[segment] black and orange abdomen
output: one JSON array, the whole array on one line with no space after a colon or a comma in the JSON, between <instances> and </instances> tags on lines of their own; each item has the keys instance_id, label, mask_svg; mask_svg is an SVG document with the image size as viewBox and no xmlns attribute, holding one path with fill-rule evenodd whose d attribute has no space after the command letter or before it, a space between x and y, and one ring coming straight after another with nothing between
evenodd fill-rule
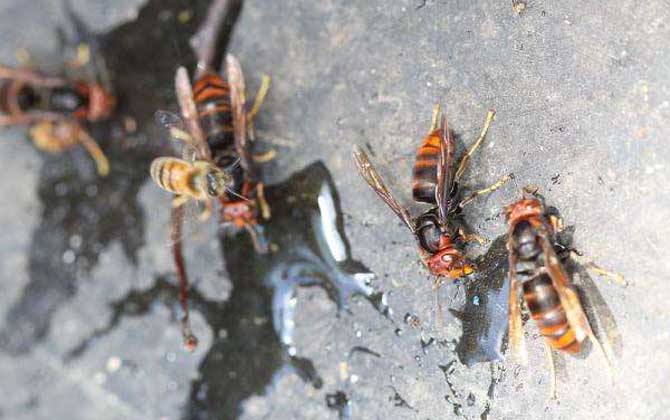
<instances>
[{"instance_id":1,"label":"black and orange abdomen","mask_svg":"<svg viewBox=\"0 0 670 420\"><path fill-rule=\"evenodd\" d=\"M40 98L37 92L29 86L21 82L13 81L9 81L0 85L0 112L11 115L14 115L26 112L39 105Z\"/></svg>"},{"instance_id":2,"label":"black and orange abdomen","mask_svg":"<svg viewBox=\"0 0 670 420\"><path fill-rule=\"evenodd\" d=\"M579 352L581 348L581 343L577 339L575 332L570 326L565 313L564 309L561 304L559 296L552 283L551 279L546 275L542 275L523 283L523 288L524 298L533 319L537 324L541 334L552 348L556 350L574 354Z\"/></svg>"},{"instance_id":3,"label":"black and orange abdomen","mask_svg":"<svg viewBox=\"0 0 670 420\"><path fill-rule=\"evenodd\" d=\"M436 204L435 192L437 181L437 168L440 157L440 150L441 132L438 128L428 135L424 140L421 146L417 151L415 163L413 169L413 185L412 190L414 201Z\"/></svg>"},{"instance_id":4,"label":"black and orange abdomen","mask_svg":"<svg viewBox=\"0 0 670 420\"><path fill-rule=\"evenodd\" d=\"M230 86L223 78L213 72L209 72L204 74L195 81L193 88L194 100L196 104L199 120L206 137L211 149L218 149L232 147L234 143L233 119L230 95Z\"/></svg>"}]
</instances>

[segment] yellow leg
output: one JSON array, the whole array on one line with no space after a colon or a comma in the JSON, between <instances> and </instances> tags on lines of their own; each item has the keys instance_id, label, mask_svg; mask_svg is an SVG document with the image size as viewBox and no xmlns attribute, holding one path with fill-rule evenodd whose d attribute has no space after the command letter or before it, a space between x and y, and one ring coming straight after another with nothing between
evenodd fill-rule
<instances>
[{"instance_id":1,"label":"yellow leg","mask_svg":"<svg viewBox=\"0 0 670 420\"><path fill-rule=\"evenodd\" d=\"M458 168L455 175L455 180L457 180L461 177L465 170L467 166L469 160L472 155L481 144L485 138L492 122L493 122L495 115L495 111L489 110L487 114L486 120L479 137L471 147L467 150L466 154L462 157Z\"/></svg>"},{"instance_id":2,"label":"yellow leg","mask_svg":"<svg viewBox=\"0 0 670 420\"><path fill-rule=\"evenodd\" d=\"M266 163L272 161L276 156L276 150L272 149L264 153L260 154L254 154L252 157L253 161L257 163Z\"/></svg>"},{"instance_id":3,"label":"yellow leg","mask_svg":"<svg viewBox=\"0 0 670 420\"><path fill-rule=\"evenodd\" d=\"M71 60L66 63L70 68L77 69L81 68L90 62L91 58L91 53L90 46L85 43L80 43L77 47L76 52L76 56Z\"/></svg>"},{"instance_id":4,"label":"yellow leg","mask_svg":"<svg viewBox=\"0 0 670 420\"><path fill-rule=\"evenodd\" d=\"M459 203L459 207L463 207L471 202L479 196L485 194L491 193L505 184L510 179L509 175L504 175L500 179L490 186L486 188L473 192Z\"/></svg>"},{"instance_id":5,"label":"yellow leg","mask_svg":"<svg viewBox=\"0 0 670 420\"><path fill-rule=\"evenodd\" d=\"M550 225L551 225L554 231L558 233L563 231L564 229L564 223L562 218L552 214L548 217Z\"/></svg>"},{"instance_id":6,"label":"yellow leg","mask_svg":"<svg viewBox=\"0 0 670 420\"><path fill-rule=\"evenodd\" d=\"M476 242L480 244L481 245L485 245L488 241L480 235L479 235L475 233L468 233L461 227L460 226L458 230L459 236L464 242Z\"/></svg>"},{"instance_id":7,"label":"yellow leg","mask_svg":"<svg viewBox=\"0 0 670 420\"><path fill-rule=\"evenodd\" d=\"M551 348L546 341L544 343L549 363L550 375L550 386L549 399L556 399L556 376L555 361L552 349Z\"/></svg>"},{"instance_id":8,"label":"yellow leg","mask_svg":"<svg viewBox=\"0 0 670 420\"><path fill-rule=\"evenodd\" d=\"M434 106L433 110L431 127L430 132L432 132L438 128L439 120L438 122L441 112L441 106L439 102Z\"/></svg>"},{"instance_id":9,"label":"yellow leg","mask_svg":"<svg viewBox=\"0 0 670 420\"><path fill-rule=\"evenodd\" d=\"M264 184L259 182L256 186L258 203L261 211L261 215L264 220L269 220L271 217L271 210L266 200L264 192Z\"/></svg>"},{"instance_id":10,"label":"yellow leg","mask_svg":"<svg viewBox=\"0 0 670 420\"><path fill-rule=\"evenodd\" d=\"M79 128L78 138L87 150L95 162L97 167L98 174L103 177L109 174L110 167L109 162L103 151L102 151L97 143L83 128Z\"/></svg>"},{"instance_id":11,"label":"yellow leg","mask_svg":"<svg viewBox=\"0 0 670 420\"><path fill-rule=\"evenodd\" d=\"M250 132L250 139L254 139L254 131L253 121L266 97L271 84L271 78L267 75L263 75L260 88L257 93L251 110L247 114L247 127Z\"/></svg>"},{"instance_id":12,"label":"yellow leg","mask_svg":"<svg viewBox=\"0 0 670 420\"><path fill-rule=\"evenodd\" d=\"M589 269L601 276L607 278L611 280L615 283L621 286L628 286L628 282L625 280L624 276L618 273L608 270L596 263L583 257L574 250L570 250L573 259L574 259L588 269Z\"/></svg>"},{"instance_id":13,"label":"yellow leg","mask_svg":"<svg viewBox=\"0 0 670 420\"><path fill-rule=\"evenodd\" d=\"M33 63L32 60L30 53L25 49L24 48L20 48L15 51L15 56L23 68L24 67L31 67Z\"/></svg>"},{"instance_id":14,"label":"yellow leg","mask_svg":"<svg viewBox=\"0 0 670 420\"><path fill-rule=\"evenodd\" d=\"M625 280L624 276L618 273L610 271L597 264L593 262L587 262L586 267L592 270L601 276L608 278L612 280L617 284L623 286L627 286L628 282Z\"/></svg>"}]
</instances>

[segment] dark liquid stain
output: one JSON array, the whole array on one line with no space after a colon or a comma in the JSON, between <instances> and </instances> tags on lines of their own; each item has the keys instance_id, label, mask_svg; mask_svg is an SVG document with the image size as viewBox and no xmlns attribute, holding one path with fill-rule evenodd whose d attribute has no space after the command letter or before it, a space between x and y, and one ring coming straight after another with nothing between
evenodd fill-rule
<instances>
[{"instance_id":1,"label":"dark liquid stain","mask_svg":"<svg viewBox=\"0 0 670 420\"><path fill-rule=\"evenodd\" d=\"M501 236L493 241L486 254L475 261L479 270L476 276L465 283L465 304L460 310L450 310L462 322L462 334L457 343L456 350L460 362L468 366L480 363L502 360L502 349L507 331L507 325L509 284L507 280L508 264L506 245L506 236Z\"/></svg>"},{"instance_id":2,"label":"dark liquid stain","mask_svg":"<svg viewBox=\"0 0 670 420\"><path fill-rule=\"evenodd\" d=\"M496 364L490 364L491 381L487 391L487 396L488 398L486 402L484 411L480 415L480 420L487 420L490 413L491 407L491 402L493 401L495 388L502 380L505 372L504 367L500 366Z\"/></svg>"},{"instance_id":3,"label":"dark liquid stain","mask_svg":"<svg viewBox=\"0 0 670 420\"><path fill-rule=\"evenodd\" d=\"M190 419L221 418L237 418L242 402L251 395L263 394L277 373L287 366L291 366L298 375L316 388L322 387L323 382L311 361L300 356L293 339L296 291L298 287L320 286L338 307L346 311L352 295L362 295L385 316L390 309L368 283L374 277L363 265L352 259L343 229L338 197L330 174L322 163L317 162L280 184L266 188L266 195L274 216L263 232L276 250L269 254L257 254L247 236L241 233L235 237L221 237L222 251L233 287L230 297L224 302L208 300L193 287L190 298L193 310L201 312L212 330L214 341L199 368L200 377L192 383L190 398L185 409L185 417ZM159 277L152 289L140 292L133 291L112 306L114 313L108 326L96 332L70 354L75 356L80 354L99 337L113 330L124 315L137 316L149 312L154 303L161 302L172 308L175 318L178 312L177 289L174 282ZM370 350L371 355L380 356Z\"/></svg>"},{"instance_id":4,"label":"dark liquid stain","mask_svg":"<svg viewBox=\"0 0 670 420\"><path fill-rule=\"evenodd\" d=\"M345 392L341 391L337 391L334 393L326 395L326 403L329 408L338 412L338 415L341 420L346 420L350 419L352 415L352 411L351 404Z\"/></svg>"},{"instance_id":5,"label":"dark liquid stain","mask_svg":"<svg viewBox=\"0 0 670 420\"><path fill-rule=\"evenodd\" d=\"M217 340L200 367L201 378L193 384L192 395L202 395L204 399L192 399L188 408L192 418L205 418L213 413L238 413L241 401L250 395L262 393L276 372L287 360L302 377L318 388L323 384L309 359L297 357L301 349L295 347L293 335L297 287L320 286L339 308L346 310L351 296L362 295L384 315L389 310L368 283L374 276L363 265L351 259L349 247L344 234L339 203L333 181L324 165L320 162L311 165L283 183L266 189L266 196L272 209L272 219L265 227L265 233L274 250L271 254L258 255L246 235L222 239L222 246L228 272L233 284L233 292L225 305L228 339ZM267 320L262 326L250 331L248 325L253 318ZM238 370L240 376L235 380L229 380L222 373L232 369ZM268 359L279 362L268 364Z\"/></svg>"},{"instance_id":6,"label":"dark liquid stain","mask_svg":"<svg viewBox=\"0 0 670 420\"><path fill-rule=\"evenodd\" d=\"M157 152L149 147L143 132L153 128L152 116L157 109L166 108L173 99L173 80L175 68L180 64L193 64L188 41L208 3L202 0L195 6L186 1L156 0L148 3L140 12L137 20L120 26L98 40L112 76L116 94L121 98L117 115L131 115L137 122L141 132L130 137L123 132L119 121L111 121L89 127L90 132L106 153L111 163L111 172L105 179L97 176L90 158L81 148L55 156L45 156L38 183L38 196L43 208L40 223L33 233L29 251L29 280L20 297L9 309L0 336L0 349L15 355L23 353L47 335L52 315L76 294L78 280L87 277L97 263L100 253L116 240L120 242L127 257L134 264L137 260L137 251L143 244L144 224L142 211L137 201L138 190L148 175L148 165ZM176 23L177 12L188 8L194 12L194 19L184 25Z\"/></svg>"},{"instance_id":7,"label":"dark liquid stain","mask_svg":"<svg viewBox=\"0 0 670 420\"><path fill-rule=\"evenodd\" d=\"M443 373L450 392L450 394L445 395L445 399L452 407L453 413L455 416L462 417L462 404L458 402L460 398L460 396L455 387L451 379L451 375L454 373L456 360L453 360L445 365L440 365L438 366Z\"/></svg>"}]
</instances>

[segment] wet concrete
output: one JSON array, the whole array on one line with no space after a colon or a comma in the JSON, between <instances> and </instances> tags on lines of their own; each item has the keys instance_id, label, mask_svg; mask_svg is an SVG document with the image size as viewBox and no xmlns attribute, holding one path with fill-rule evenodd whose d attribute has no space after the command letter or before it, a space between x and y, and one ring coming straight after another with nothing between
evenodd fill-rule
<instances>
[{"instance_id":1,"label":"wet concrete","mask_svg":"<svg viewBox=\"0 0 670 420\"><path fill-rule=\"evenodd\" d=\"M277 148L279 158L261 169L266 182L278 185L273 201L279 203L278 250L298 262L288 266L327 276L295 276L302 287L284 289L271 281L270 268L251 253L244 237L219 241L215 230L187 241L186 257L193 280L193 326L202 342L193 356L182 351L165 212L170 200L147 181L146 167L153 156L164 152L150 119L155 109L173 109L172 77L178 64L193 65L187 42L205 8L204 2L152 2L142 10L132 1L108 5L72 3L103 37L103 46L122 100L122 112L138 119L140 134L125 137L112 125L95 128L112 162L112 176L99 180L87 155L78 149L57 157L38 155L21 130L3 130L0 158L8 175L0 187L6 201L1 215L6 234L1 237L3 293L0 297L0 392L7 396L0 405L0 417L15 418L475 418L659 418L667 412L668 345L665 279L670 273L664 244L669 155L665 146L670 96L667 4L618 1L605 11L582 2L532 3L518 15L508 3L487 6L476 2L287 2L264 4L248 1L229 48L241 59L252 93L264 72L273 75L273 88L256 123L261 144ZM599 355L561 359L557 402L547 400L547 371L542 340L531 325L527 326L530 366L520 367L509 361L484 362L504 355L504 225L501 208L518 197L524 183L535 183L575 229L575 246L587 256L624 275L630 283L624 288L573 270L598 332L609 337L618 356L614 386ZM429 274L419 265L413 239L356 175L349 154L352 144L368 145L399 198L409 202L408 179L414 149L429 125L431 107L438 98L465 145L474 139L489 106L498 112L487 143L466 175L465 187L485 186L504 174L514 173L517 181L466 209L467 222L491 242L468 250L482 268L478 278L434 292ZM292 176L318 161L343 214L337 229L351 246L346 258L362 262L376 277L359 284L361 297L339 292L346 278L320 256L324 248L308 230L316 225L303 213L291 215L285 198L303 193ZM0 43L3 62L12 62L14 49L53 51L52 29L59 15L57 2L43 1L43 15L32 6L8 1L0 5L0 21L7 34ZM301 229L296 243L309 244L293 249L284 229L293 218ZM277 311L277 295L294 305L289 313ZM368 272L366 267L334 264L345 273ZM369 291L381 292L392 312L378 310L382 296ZM436 295L445 309L440 323ZM29 37L23 28L36 27Z\"/></svg>"}]
</instances>

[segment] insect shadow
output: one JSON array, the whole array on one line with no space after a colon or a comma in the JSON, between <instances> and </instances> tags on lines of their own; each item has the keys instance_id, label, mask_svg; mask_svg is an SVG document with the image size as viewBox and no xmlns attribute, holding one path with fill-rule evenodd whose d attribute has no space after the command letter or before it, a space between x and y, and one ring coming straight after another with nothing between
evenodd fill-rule
<instances>
[{"instance_id":1,"label":"insect shadow","mask_svg":"<svg viewBox=\"0 0 670 420\"><path fill-rule=\"evenodd\" d=\"M384 316L390 314L385 295L374 290L370 284L374 276L366 267L351 258L349 245L345 236L337 192L329 172L321 162L316 162L280 184L267 187L266 196L273 210L273 218L264 227L273 250L270 254L258 254L247 236L241 234L234 237L220 236L222 253L232 286L231 294L225 302L210 299L198 292L197 287L191 288L190 299L192 308L202 314L211 330L214 340L199 366L199 378L193 382L185 410L189 418L235 418L240 411L242 402L251 395L264 393L277 373L287 367L318 389L324 384L310 359L300 356L300 350L293 341L296 290L300 287L321 287L340 310L346 311L353 295L362 296ZM99 338L112 331L124 316L140 316L148 313L156 302L161 302L173 309L174 318L178 318L178 288L172 277L160 276L149 290L133 291L112 305L113 314L107 326L95 332L70 353L70 359L81 355Z\"/></svg>"},{"instance_id":2,"label":"insect shadow","mask_svg":"<svg viewBox=\"0 0 670 420\"><path fill-rule=\"evenodd\" d=\"M507 345L509 283L507 279L509 267L506 245L507 235L503 235L496 238L491 244L487 252L476 260L478 271L471 279L462 283L465 290L465 301L461 308L449 309L462 323L462 333L457 343L456 350L460 361L469 367L475 364L503 360ZM569 253L561 252L563 264L577 291L589 322L597 338L603 345L611 346L616 357L620 355L623 347L621 336L613 314L589 273L586 267L570 257ZM571 249L575 227L570 225L556 237L561 249ZM557 209L548 209L558 215ZM590 352L586 350L584 357Z\"/></svg>"}]
</instances>

